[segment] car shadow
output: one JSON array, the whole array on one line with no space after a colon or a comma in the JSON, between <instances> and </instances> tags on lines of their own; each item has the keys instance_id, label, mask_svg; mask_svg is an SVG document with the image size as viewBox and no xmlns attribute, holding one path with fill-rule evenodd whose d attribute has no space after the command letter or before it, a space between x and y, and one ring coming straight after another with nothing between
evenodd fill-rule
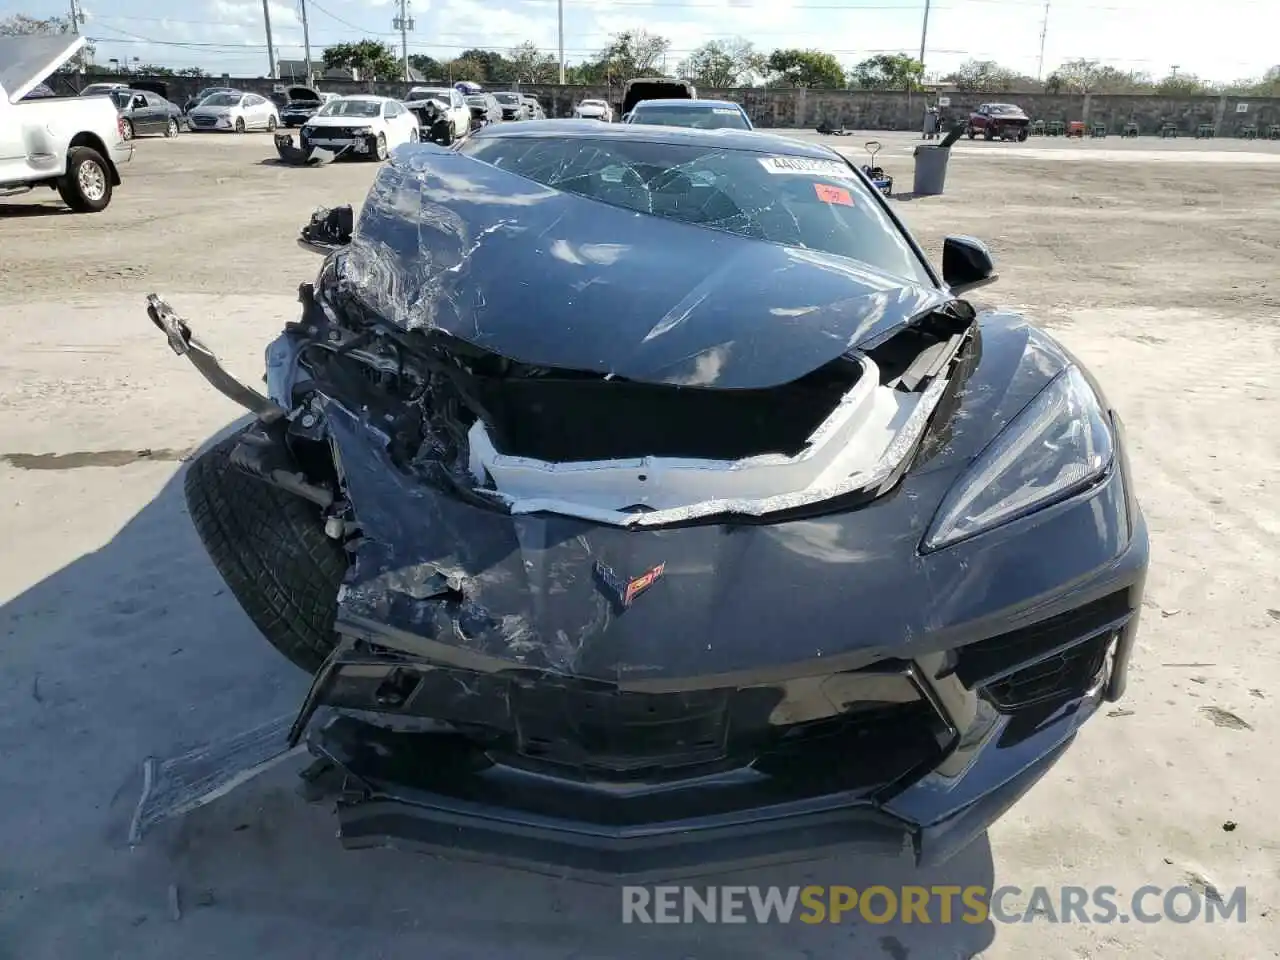
<instances>
[{"instance_id":1,"label":"car shadow","mask_svg":"<svg viewBox=\"0 0 1280 960\"><path fill-rule=\"evenodd\" d=\"M66 207L58 204L44 203L0 203L0 217L26 217L57 216L71 214L73 211Z\"/></svg>"},{"instance_id":2,"label":"car shadow","mask_svg":"<svg viewBox=\"0 0 1280 960\"><path fill-rule=\"evenodd\" d=\"M167 959L174 956L347 957L420 958L654 958L926 958L975 956L995 939L991 921L942 923L933 906L932 923L869 922L855 912L837 923L623 924L620 889L389 849L345 851L336 839L333 811L297 795L295 774L303 761L289 762L179 819L156 825L133 851L126 844L145 757L168 757L242 732L297 707L310 680L271 650L223 586L193 531L183 497L184 463L150 502L106 542L1 606L0 801L9 812L0 824L0 883L9 895L0 916L0 937L18 957ZM699 878L692 885L884 885L994 887L992 853L984 835L946 864L925 872L899 861L845 858Z\"/></svg>"}]
</instances>

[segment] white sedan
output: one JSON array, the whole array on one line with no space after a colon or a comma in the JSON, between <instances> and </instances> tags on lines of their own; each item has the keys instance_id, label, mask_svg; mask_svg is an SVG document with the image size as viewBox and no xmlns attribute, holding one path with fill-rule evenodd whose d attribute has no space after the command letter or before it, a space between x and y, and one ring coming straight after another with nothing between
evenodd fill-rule
<instances>
[{"instance_id":1,"label":"white sedan","mask_svg":"<svg viewBox=\"0 0 1280 960\"><path fill-rule=\"evenodd\" d=\"M254 129L275 130L279 124L279 114L276 105L267 98L254 93L224 92L208 96L188 113L189 128L192 132L205 131L232 131L239 133Z\"/></svg>"},{"instance_id":2,"label":"white sedan","mask_svg":"<svg viewBox=\"0 0 1280 960\"><path fill-rule=\"evenodd\" d=\"M386 159L392 149L402 144L418 142L421 137L417 117L399 101L391 98L371 95L339 97L326 103L305 123L300 132L300 146L304 151L317 147L339 150L347 148L358 154L365 154L378 160Z\"/></svg>"},{"instance_id":3,"label":"white sedan","mask_svg":"<svg viewBox=\"0 0 1280 960\"><path fill-rule=\"evenodd\" d=\"M613 112L611 107L606 101L597 99L584 99L575 107L574 116L578 118L599 120L605 122L613 122Z\"/></svg>"}]
</instances>

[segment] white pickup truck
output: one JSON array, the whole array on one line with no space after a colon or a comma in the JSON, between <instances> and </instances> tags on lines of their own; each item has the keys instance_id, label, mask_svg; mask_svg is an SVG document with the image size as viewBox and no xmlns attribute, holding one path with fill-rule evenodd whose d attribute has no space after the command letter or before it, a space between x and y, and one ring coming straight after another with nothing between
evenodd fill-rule
<instances>
[{"instance_id":1,"label":"white pickup truck","mask_svg":"<svg viewBox=\"0 0 1280 960\"><path fill-rule=\"evenodd\" d=\"M42 186L56 189L64 202L75 212L99 212L109 205L114 187L120 184L119 165L131 160L133 147L125 139L116 103L108 96L65 97L29 96L43 80L69 59L86 43L84 37L62 35L0 38L0 196L8 196Z\"/></svg>"}]
</instances>

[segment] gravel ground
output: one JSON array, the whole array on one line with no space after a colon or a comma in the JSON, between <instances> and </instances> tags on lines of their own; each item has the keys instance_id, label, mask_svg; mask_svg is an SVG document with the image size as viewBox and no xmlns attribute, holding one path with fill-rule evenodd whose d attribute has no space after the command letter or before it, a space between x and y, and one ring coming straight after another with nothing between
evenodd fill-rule
<instances>
[{"instance_id":1,"label":"gravel ground","mask_svg":"<svg viewBox=\"0 0 1280 960\"><path fill-rule=\"evenodd\" d=\"M1018 308L1056 333L1092 368L1126 420L1154 554L1129 696L1089 724L1073 749L989 834L940 870L924 875L861 860L774 869L719 882L1112 885L1124 896L1147 884L1249 888L1245 924L1052 924L622 927L617 891L390 851L342 852L329 811L294 796L292 769L280 769L176 823L160 827L135 851L124 843L143 761L237 732L294 707L307 681L270 650L221 586L183 513L180 460L239 416L170 351L144 316L143 295L161 291L243 378L258 380L264 343L296 312L295 288L320 262L293 241L313 207L361 200L376 168L368 163L295 170L274 165L269 138L201 136L141 141L113 205L101 216L66 215L47 192L0 203L0 537L6 545L0 567L0 957L45 960L232 957L815 958L1259 958L1279 956L1280 836L1267 809L1280 786L1280 656L1280 410L1273 376L1280 353L1280 193L1275 190L1280 144L1141 140L958 145L945 197L905 199L895 206L932 254L950 232L986 238L1000 262L1002 282L982 292L987 301ZM912 139L883 133L881 161L909 189ZM860 137L828 142L861 156Z\"/></svg>"}]
</instances>

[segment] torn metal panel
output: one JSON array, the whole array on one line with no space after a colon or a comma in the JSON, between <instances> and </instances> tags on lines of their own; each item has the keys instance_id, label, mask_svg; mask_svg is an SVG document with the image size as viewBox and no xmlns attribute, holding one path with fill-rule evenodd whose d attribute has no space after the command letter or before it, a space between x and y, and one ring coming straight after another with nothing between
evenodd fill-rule
<instances>
[{"instance_id":1,"label":"torn metal panel","mask_svg":"<svg viewBox=\"0 0 1280 960\"><path fill-rule=\"evenodd\" d=\"M276 133L274 140L278 155L284 163L296 166L321 166L332 162L351 148L344 147L336 151L326 148L314 146L305 150L295 145L293 135L286 133Z\"/></svg>"}]
</instances>

